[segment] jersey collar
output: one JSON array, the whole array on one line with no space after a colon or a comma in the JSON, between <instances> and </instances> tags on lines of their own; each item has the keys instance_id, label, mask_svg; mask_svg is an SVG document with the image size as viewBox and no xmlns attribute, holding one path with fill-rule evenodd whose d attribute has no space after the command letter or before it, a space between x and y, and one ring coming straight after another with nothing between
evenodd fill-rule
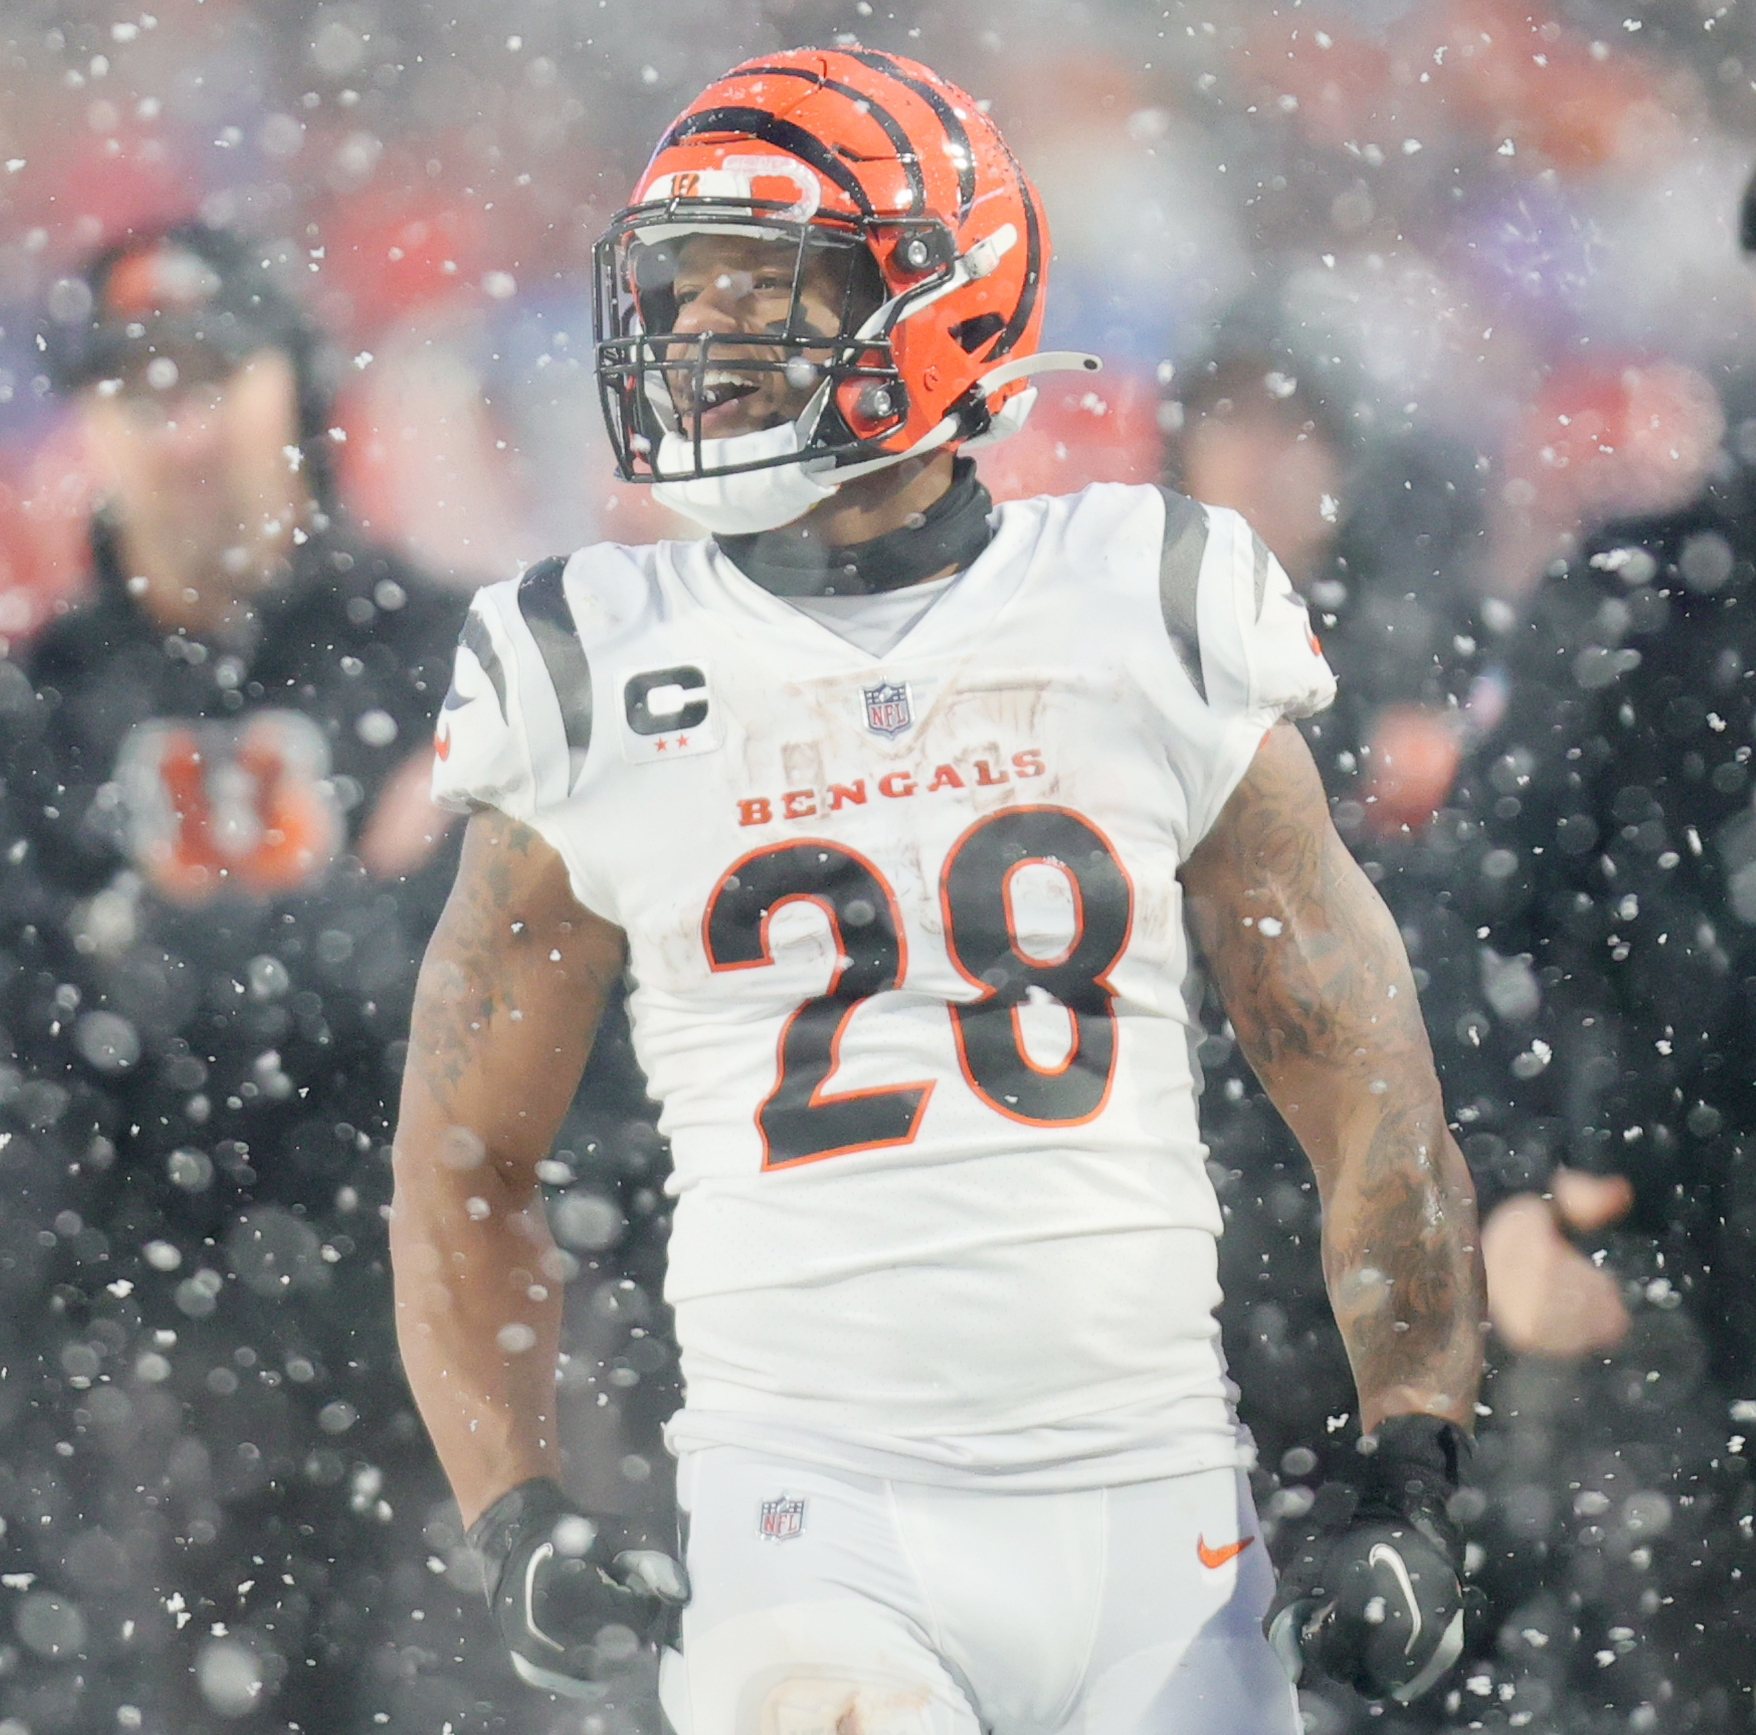
<instances>
[{"instance_id":1,"label":"jersey collar","mask_svg":"<svg viewBox=\"0 0 1756 1735\"><path fill-rule=\"evenodd\" d=\"M774 596L859 596L891 591L949 571L966 569L986 548L993 535L992 499L977 477L973 459L958 458L949 488L915 522L864 542L831 549L804 534L797 525L749 535L716 537L718 548L751 581Z\"/></svg>"}]
</instances>

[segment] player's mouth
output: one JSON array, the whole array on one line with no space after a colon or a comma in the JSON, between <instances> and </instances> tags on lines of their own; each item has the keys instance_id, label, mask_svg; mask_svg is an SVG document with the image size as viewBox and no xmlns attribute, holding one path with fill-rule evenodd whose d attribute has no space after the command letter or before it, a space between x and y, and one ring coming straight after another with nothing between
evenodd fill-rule
<instances>
[{"instance_id":1,"label":"player's mouth","mask_svg":"<svg viewBox=\"0 0 1756 1735\"><path fill-rule=\"evenodd\" d=\"M761 380L748 374L726 369L710 368L704 374L694 405L702 438L720 438L747 431L758 424L752 420L751 411L756 407L747 403L760 389Z\"/></svg>"}]
</instances>

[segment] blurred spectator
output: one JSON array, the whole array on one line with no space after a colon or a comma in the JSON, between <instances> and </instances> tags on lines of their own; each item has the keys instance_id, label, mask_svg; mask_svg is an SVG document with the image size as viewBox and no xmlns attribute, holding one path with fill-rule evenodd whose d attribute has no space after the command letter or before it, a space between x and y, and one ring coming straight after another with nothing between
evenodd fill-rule
<instances>
[{"instance_id":1,"label":"blurred spectator","mask_svg":"<svg viewBox=\"0 0 1756 1735\"><path fill-rule=\"evenodd\" d=\"M1314 582L1323 576L1334 547L1344 475L1350 466L1352 441L1346 418L1299 360L1266 345L1234 344L1223 326L1214 352L1175 370L1171 420L1178 434L1172 460L1180 488L1194 497L1242 510L1301 590L1308 595Z\"/></svg>"},{"instance_id":2,"label":"blurred spectator","mask_svg":"<svg viewBox=\"0 0 1756 1735\"><path fill-rule=\"evenodd\" d=\"M31 1160L61 1173L52 1222L37 1217L39 1293L0 1499L10 1525L2 1547L37 1586L18 1615L24 1662L0 1684L2 1705L32 1731L433 1728L448 1706L402 1688L422 1667L391 1639L457 1591L405 1565L446 1548L420 1531L442 1494L395 1368L383 1258L389 1123L415 961L449 879L442 817L426 798L432 732L463 601L348 532L328 487L326 402L318 338L256 243L192 221L130 238L57 287L47 336L60 388L75 396L100 482L89 602L50 625L0 681L11 741L6 781L20 835L8 855L31 879L14 906L6 1020L37 1095ZM390 1719L400 1691L418 1722Z\"/></svg>"},{"instance_id":3,"label":"blurred spectator","mask_svg":"<svg viewBox=\"0 0 1756 1735\"><path fill-rule=\"evenodd\" d=\"M1277 344L1236 340L1224 324L1212 352L1175 372L1172 475L1184 493L1242 511L1309 599L1338 681L1338 704L1310 727L1313 749L1331 789L1344 837L1380 837L1424 826L1452 781L1461 739L1459 710L1474 664L1472 569L1476 523L1473 489L1447 473L1446 454L1432 442L1382 442L1360 452L1342 379ZM1453 459L1449 469L1467 476L1467 467Z\"/></svg>"},{"instance_id":4,"label":"blurred spectator","mask_svg":"<svg viewBox=\"0 0 1756 1735\"><path fill-rule=\"evenodd\" d=\"M1748 421L1736 422L1701 494L1678 510L1608 525L1546 582L1504 645L1511 689L1503 722L1472 759L1458 797L1459 882L1479 943L1460 949L1450 1015L1436 1032L1483 1202L1491 1310L1504 1341L1531 1359L1506 1370L1483 1466L1523 1495L1523 1518L1497 1524L1491 1564L1508 1618L1501 1648L1511 1677L1531 1664L1515 1604L1521 1594L1551 1601L1544 1691L1567 1678L1578 1705L1630 1728L1682 1726L1672 1696L1688 1693L1693 1729L1756 1728L1756 1551L1746 1437L1756 1385L1756 1093L1748 1053L1756 974L1756 849L1749 762L1756 731L1756 486ZM1745 247L1756 247L1756 188L1746 195Z\"/></svg>"}]
</instances>

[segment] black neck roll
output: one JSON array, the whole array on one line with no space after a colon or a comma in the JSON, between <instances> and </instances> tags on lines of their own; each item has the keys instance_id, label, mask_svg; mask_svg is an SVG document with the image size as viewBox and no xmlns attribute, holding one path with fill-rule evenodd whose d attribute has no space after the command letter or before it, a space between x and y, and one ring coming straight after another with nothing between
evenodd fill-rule
<instances>
[{"instance_id":1,"label":"black neck roll","mask_svg":"<svg viewBox=\"0 0 1756 1735\"><path fill-rule=\"evenodd\" d=\"M911 523L861 543L829 548L799 524L754 534L716 537L719 548L747 577L770 593L782 597L871 595L911 585L941 573L965 568L983 551L991 537L992 497L977 478L974 460L958 457L948 490Z\"/></svg>"}]
</instances>

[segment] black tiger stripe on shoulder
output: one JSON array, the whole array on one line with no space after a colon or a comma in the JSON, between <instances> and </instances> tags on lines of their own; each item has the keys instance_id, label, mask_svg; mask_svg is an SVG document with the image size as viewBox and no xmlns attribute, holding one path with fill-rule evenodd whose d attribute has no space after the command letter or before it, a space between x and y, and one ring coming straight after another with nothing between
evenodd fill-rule
<instances>
[{"instance_id":1,"label":"black tiger stripe on shoulder","mask_svg":"<svg viewBox=\"0 0 1756 1735\"><path fill-rule=\"evenodd\" d=\"M1268 576L1272 555L1260 536L1251 530L1255 616L1259 621L1266 593Z\"/></svg>"},{"instance_id":2,"label":"black tiger stripe on shoulder","mask_svg":"<svg viewBox=\"0 0 1756 1735\"><path fill-rule=\"evenodd\" d=\"M488 627L473 606L466 615L459 637L460 645L471 652L492 686L503 720L508 716L508 698L505 672ZM464 702L453 683L446 696L442 708L448 710L460 708Z\"/></svg>"},{"instance_id":3,"label":"black tiger stripe on shoulder","mask_svg":"<svg viewBox=\"0 0 1756 1735\"><path fill-rule=\"evenodd\" d=\"M1207 509L1187 497L1161 486L1158 490L1164 502L1165 516L1159 568L1159 595L1162 614L1172 647L1200 697L1206 699L1198 623L1199 577L1208 539Z\"/></svg>"},{"instance_id":4,"label":"black tiger stripe on shoulder","mask_svg":"<svg viewBox=\"0 0 1756 1735\"><path fill-rule=\"evenodd\" d=\"M590 746L593 717L593 697L590 667L563 585L566 557L551 557L533 564L520 579L517 592L519 610L542 658L559 706L573 774L577 774Z\"/></svg>"}]
</instances>

